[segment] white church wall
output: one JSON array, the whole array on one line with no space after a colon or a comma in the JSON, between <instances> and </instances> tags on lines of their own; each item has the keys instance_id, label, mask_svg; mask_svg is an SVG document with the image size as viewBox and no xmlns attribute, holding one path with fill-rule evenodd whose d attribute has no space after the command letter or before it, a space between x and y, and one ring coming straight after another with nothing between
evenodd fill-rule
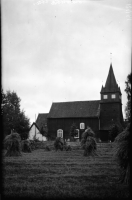
<instances>
[{"instance_id":1,"label":"white church wall","mask_svg":"<svg viewBox=\"0 0 132 200\"><path fill-rule=\"evenodd\" d=\"M46 141L47 140L45 136L41 136L43 135L41 134L40 133L36 126L34 125L33 125L30 130L29 133L29 138L27 139L32 140L34 140L35 133L36 135L36 139L38 139L40 141Z\"/></svg>"}]
</instances>

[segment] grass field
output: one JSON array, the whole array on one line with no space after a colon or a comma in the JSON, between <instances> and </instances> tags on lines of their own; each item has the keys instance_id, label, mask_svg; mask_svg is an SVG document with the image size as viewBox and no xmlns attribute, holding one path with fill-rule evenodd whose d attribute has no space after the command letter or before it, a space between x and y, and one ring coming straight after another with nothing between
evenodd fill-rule
<instances>
[{"instance_id":1,"label":"grass field","mask_svg":"<svg viewBox=\"0 0 132 200\"><path fill-rule=\"evenodd\" d=\"M112 157L112 147L110 143L105 144L101 143L103 144L98 144L98 151L97 149L98 156L94 157L83 157L83 150L75 148L71 151L46 151L43 149L39 149L35 150L31 153L23 153L21 157L3 157L3 165L4 166L3 175L4 197L11 197L13 196L18 197L28 197L63 198L104 198L129 198L129 189L127 185L118 182L119 174L119 168L116 162Z\"/></svg>"}]
</instances>

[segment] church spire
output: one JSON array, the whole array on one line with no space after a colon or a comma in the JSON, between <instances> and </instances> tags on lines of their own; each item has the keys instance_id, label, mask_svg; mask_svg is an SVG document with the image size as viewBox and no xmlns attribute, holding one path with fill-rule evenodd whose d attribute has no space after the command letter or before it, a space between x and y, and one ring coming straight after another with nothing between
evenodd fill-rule
<instances>
[{"instance_id":1,"label":"church spire","mask_svg":"<svg viewBox=\"0 0 132 200\"><path fill-rule=\"evenodd\" d=\"M109 71L105 86L105 90L111 91L112 90L118 90L118 85L116 81L112 66L112 64L111 62Z\"/></svg>"}]
</instances>

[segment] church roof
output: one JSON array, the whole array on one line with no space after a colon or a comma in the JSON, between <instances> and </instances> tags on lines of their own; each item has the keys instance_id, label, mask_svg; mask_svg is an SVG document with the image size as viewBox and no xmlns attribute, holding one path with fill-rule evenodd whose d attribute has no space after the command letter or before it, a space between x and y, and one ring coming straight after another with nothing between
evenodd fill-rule
<instances>
[{"instance_id":1,"label":"church roof","mask_svg":"<svg viewBox=\"0 0 132 200\"><path fill-rule=\"evenodd\" d=\"M110 64L110 67L108 75L106 82L105 87L102 86L101 92L117 92L117 91L121 93L120 88L119 86L118 88L118 84L117 84L113 70L112 64Z\"/></svg>"},{"instance_id":2,"label":"church roof","mask_svg":"<svg viewBox=\"0 0 132 200\"><path fill-rule=\"evenodd\" d=\"M40 131L42 127L42 126L47 123L47 121L48 113L42 113L38 114L38 116L36 122L36 123L39 128Z\"/></svg>"},{"instance_id":3,"label":"church roof","mask_svg":"<svg viewBox=\"0 0 132 200\"><path fill-rule=\"evenodd\" d=\"M29 130L32 130L30 129L34 126L36 126L36 128L40 131L39 127L38 126L34 121L32 124L33 125L31 125Z\"/></svg>"},{"instance_id":4,"label":"church roof","mask_svg":"<svg viewBox=\"0 0 132 200\"><path fill-rule=\"evenodd\" d=\"M97 100L93 101L82 101L66 102L60 102L52 103L52 105L49 113L48 118L71 118L88 117L98 117L99 115L99 106L100 100Z\"/></svg>"}]
</instances>

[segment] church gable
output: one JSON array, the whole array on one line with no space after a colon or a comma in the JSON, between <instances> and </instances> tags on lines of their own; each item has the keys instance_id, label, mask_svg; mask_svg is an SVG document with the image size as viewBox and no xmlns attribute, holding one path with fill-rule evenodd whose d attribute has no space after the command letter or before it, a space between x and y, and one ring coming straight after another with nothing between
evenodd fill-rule
<instances>
[{"instance_id":1,"label":"church gable","mask_svg":"<svg viewBox=\"0 0 132 200\"><path fill-rule=\"evenodd\" d=\"M53 103L50 110L48 117L49 118L76 118L83 117L81 118L88 117L98 117L99 113L99 105L100 101L98 100L94 101L83 101L67 102L63 102Z\"/></svg>"}]
</instances>

